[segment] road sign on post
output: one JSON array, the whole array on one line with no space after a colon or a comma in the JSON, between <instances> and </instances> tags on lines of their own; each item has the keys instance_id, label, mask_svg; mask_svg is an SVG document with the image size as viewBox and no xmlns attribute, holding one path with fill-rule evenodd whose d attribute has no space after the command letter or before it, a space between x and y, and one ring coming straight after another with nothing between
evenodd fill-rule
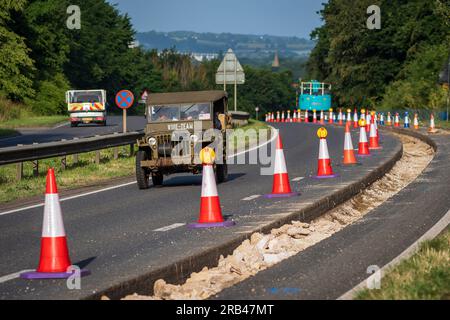
<instances>
[{"instance_id":1,"label":"road sign on post","mask_svg":"<svg viewBox=\"0 0 450 320\"><path fill-rule=\"evenodd\" d=\"M127 133L127 109L128 109L133 105L134 101L134 96L132 92L128 90L122 90L117 93L117 94L115 98L116 105L123 110L123 133Z\"/></svg>"},{"instance_id":2,"label":"road sign on post","mask_svg":"<svg viewBox=\"0 0 450 320\"><path fill-rule=\"evenodd\" d=\"M237 84L245 84L245 75L243 67L242 67L232 49L229 49L224 58L217 71L216 76L216 84L224 84L224 91L226 91L226 84L234 84L234 108L237 112Z\"/></svg>"}]
</instances>

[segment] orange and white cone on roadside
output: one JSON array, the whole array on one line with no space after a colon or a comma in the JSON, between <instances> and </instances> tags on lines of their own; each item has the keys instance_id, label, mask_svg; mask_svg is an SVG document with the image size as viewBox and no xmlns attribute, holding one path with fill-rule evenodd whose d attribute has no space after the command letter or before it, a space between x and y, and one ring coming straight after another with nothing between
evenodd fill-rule
<instances>
[{"instance_id":1,"label":"orange and white cone on roadside","mask_svg":"<svg viewBox=\"0 0 450 320\"><path fill-rule=\"evenodd\" d=\"M364 118L359 119L360 132L360 136L359 143L358 152L357 156L361 157L370 156L369 146L367 138L366 129L366 122Z\"/></svg>"},{"instance_id":2,"label":"orange and white cone on roadside","mask_svg":"<svg viewBox=\"0 0 450 320\"><path fill-rule=\"evenodd\" d=\"M277 111L276 123L277 122L278 124L281 120L280 115L280 111Z\"/></svg>"},{"instance_id":3,"label":"orange and white cone on roadside","mask_svg":"<svg viewBox=\"0 0 450 320\"><path fill-rule=\"evenodd\" d=\"M387 115L387 122L386 120L387 126L392 126L392 117L390 112L388 112Z\"/></svg>"},{"instance_id":4,"label":"orange and white cone on roadside","mask_svg":"<svg viewBox=\"0 0 450 320\"><path fill-rule=\"evenodd\" d=\"M229 227L235 225L235 221L225 221L222 215L222 212L216 184L214 169L215 153L212 148L207 147L202 149L199 156L203 166L202 179L202 185L200 207L200 211L198 223L190 224L188 228L202 228L225 227Z\"/></svg>"},{"instance_id":5,"label":"orange and white cone on roadside","mask_svg":"<svg viewBox=\"0 0 450 320\"><path fill-rule=\"evenodd\" d=\"M307 109L304 114L305 123L309 123L310 122L309 119L309 113Z\"/></svg>"},{"instance_id":6,"label":"orange and white cone on roadside","mask_svg":"<svg viewBox=\"0 0 450 320\"><path fill-rule=\"evenodd\" d=\"M295 109L293 112L293 122L297 122L297 113Z\"/></svg>"},{"instance_id":7,"label":"orange and white cone on roadside","mask_svg":"<svg viewBox=\"0 0 450 320\"><path fill-rule=\"evenodd\" d=\"M369 149L374 150L382 149L383 148L379 145L379 141L376 127L374 119L372 118L370 126L369 145Z\"/></svg>"},{"instance_id":8,"label":"orange and white cone on roadside","mask_svg":"<svg viewBox=\"0 0 450 320\"><path fill-rule=\"evenodd\" d=\"M327 141L326 139L328 134L327 130L323 126L316 132L320 140L319 143L318 169L317 175L313 177L319 179L334 178L339 176L333 172L331 161L328 150Z\"/></svg>"},{"instance_id":9,"label":"orange and white cone on roadside","mask_svg":"<svg viewBox=\"0 0 450 320\"><path fill-rule=\"evenodd\" d=\"M317 123L317 114L316 110L313 110L313 123Z\"/></svg>"},{"instance_id":10,"label":"orange and white cone on roadside","mask_svg":"<svg viewBox=\"0 0 450 320\"><path fill-rule=\"evenodd\" d=\"M301 117L301 111L299 108L297 111L297 122L301 123L302 122Z\"/></svg>"},{"instance_id":11,"label":"orange and white cone on roadside","mask_svg":"<svg viewBox=\"0 0 450 320\"><path fill-rule=\"evenodd\" d=\"M353 125L354 129L357 129L358 127L358 121L359 121L357 109L355 107L353 118Z\"/></svg>"},{"instance_id":12,"label":"orange and white cone on roadside","mask_svg":"<svg viewBox=\"0 0 450 320\"><path fill-rule=\"evenodd\" d=\"M400 127L400 122L399 113L397 113L395 114L394 123L394 127Z\"/></svg>"},{"instance_id":13,"label":"orange and white cone on roadside","mask_svg":"<svg viewBox=\"0 0 450 320\"><path fill-rule=\"evenodd\" d=\"M299 195L299 192L293 192L291 188L284 155L283 146L280 133L278 134L275 151L275 158L274 167L273 182L272 193L264 196L267 198L285 198Z\"/></svg>"},{"instance_id":14,"label":"orange and white cone on roadside","mask_svg":"<svg viewBox=\"0 0 450 320\"><path fill-rule=\"evenodd\" d=\"M352 165L359 164L356 159L351 135L351 129L350 131L351 126L350 122L347 122L345 128L344 150L344 156L342 164L345 165Z\"/></svg>"},{"instance_id":15,"label":"orange and white cone on roadside","mask_svg":"<svg viewBox=\"0 0 450 320\"><path fill-rule=\"evenodd\" d=\"M70 260L66 236L57 188L55 175L53 167L48 170L46 181L46 188L43 223L42 231L40 259L38 267L36 271L22 273L19 277L30 280L35 279L64 279L68 278L74 274ZM86 270L80 270L79 276L85 276L91 273Z\"/></svg>"},{"instance_id":16,"label":"orange and white cone on roadside","mask_svg":"<svg viewBox=\"0 0 450 320\"><path fill-rule=\"evenodd\" d=\"M333 122L333 117L334 115L333 110L331 107L329 110L329 117L328 121L331 125Z\"/></svg>"},{"instance_id":17,"label":"orange and white cone on roadside","mask_svg":"<svg viewBox=\"0 0 450 320\"><path fill-rule=\"evenodd\" d=\"M435 121L434 116L435 115L431 114L430 119L430 126L428 130L429 133L436 133L437 131L435 127Z\"/></svg>"},{"instance_id":18,"label":"orange and white cone on roadside","mask_svg":"<svg viewBox=\"0 0 450 320\"><path fill-rule=\"evenodd\" d=\"M288 109L287 114L286 122L290 123L291 121L292 123L291 114L290 109L289 111Z\"/></svg>"},{"instance_id":19,"label":"orange and white cone on roadside","mask_svg":"<svg viewBox=\"0 0 450 320\"><path fill-rule=\"evenodd\" d=\"M419 126L418 115L419 114L415 113L413 123L414 129L417 130L419 129Z\"/></svg>"},{"instance_id":20,"label":"orange and white cone on roadside","mask_svg":"<svg viewBox=\"0 0 450 320\"><path fill-rule=\"evenodd\" d=\"M321 110L320 115L320 124L323 124L321 125L325 124L325 120L324 122L325 119L323 110Z\"/></svg>"}]
</instances>

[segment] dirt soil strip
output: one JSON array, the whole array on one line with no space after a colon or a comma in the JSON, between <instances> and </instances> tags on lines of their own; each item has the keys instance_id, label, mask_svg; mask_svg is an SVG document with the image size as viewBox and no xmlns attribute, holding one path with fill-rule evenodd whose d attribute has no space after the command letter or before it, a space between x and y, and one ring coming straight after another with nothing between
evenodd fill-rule
<instances>
[{"instance_id":1,"label":"dirt soil strip","mask_svg":"<svg viewBox=\"0 0 450 320\"><path fill-rule=\"evenodd\" d=\"M217 267L210 269L206 267L199 273L192 273L190 278L182 285L171 285L160 279L154 284L154 296L147 296L131 295L123 298L129 300L138 299L169 299L173 300L194 299L205 299L218 293L224 289L242 281L282 261L331 236L335 233L358 220L366 214L386 201L416 179L428 165L434 156L434 149L429 145L414 138L402 135L396 135L403 143L403 156L385 176L351 199L309 223L294 221L279 228L271 230L270 234L254 233L249 240L245 240L233 253L225 258L221 256Z\"/></svg>"}]
</instances>

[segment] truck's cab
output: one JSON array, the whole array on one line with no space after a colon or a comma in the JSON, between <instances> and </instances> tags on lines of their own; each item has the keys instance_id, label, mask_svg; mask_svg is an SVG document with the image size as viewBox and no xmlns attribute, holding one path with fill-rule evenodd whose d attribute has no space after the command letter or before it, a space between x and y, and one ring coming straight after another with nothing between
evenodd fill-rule
<instances>
[{"instance_id":1,"label":"truck's cab","mask_svg":"<svg viewBox=\"0 0 450 320\"><path fill-rule=\"evenodd\" d=\"M196 92L157 93L148 95L146 106L146 113L147 123L145 129L145 136L137 141L139 149L136 158L136 176L139 188L144 189L149 188L149 178L151 177L154 185L162 185L164 175L183 172L200 173L202 169L202 164L196 161L199 151L217 139L204 133L212 129L218 129L214 132L219 132L222 143L221 159L217 159L214 169L219 183L225 181L228 175L226 160L226 130L229 126L229 119L227 114L228 100L227 93L223 91L198 91ZM173 157L173 151L180 147L184 148L182 152L176 152L176 158ZM182 132L186 135L181 137Z\"/></svg>"},{"instance_id":2,"label":"truck's cab","mask_svg":"<svg viewBox=\"0 0 450 320\"><path fill-rule=\"evenodd\" d=\"M303 111L307 111L311 117L313 110L319 111L328 111L331 107L331 84L320 82L316 80L313 80L309 82L301 82L300 87L300 91L299 104L298 108Z\"/></svg>"},{"instance_id":3,"label":"truck's cab","mask_svg":"<svg viewBox=\"0 0 450 320\"><path fill-rule=\"evenodd\" d=\"M71 126L75 127L82 123L84 124L95 123L106 126L106 90L96 89L98 90L71 90L66 92L66 101L70 118Z\"/></svg>"}]
</instances>

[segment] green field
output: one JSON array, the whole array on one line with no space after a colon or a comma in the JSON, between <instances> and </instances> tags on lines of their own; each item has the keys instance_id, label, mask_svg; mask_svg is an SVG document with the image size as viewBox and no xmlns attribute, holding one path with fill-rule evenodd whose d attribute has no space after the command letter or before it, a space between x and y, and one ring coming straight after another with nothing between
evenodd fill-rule
<instances>
[{"instance_id":1,"label":"green field","mask_svg":"<svg viewBox=\"0 0 450 320\"><path fill-rule=\"evenodd\" d=\"M399 264L391 269L381 280L381 288L378 290L371 290L365 289L357 294L356 299L361 300L432 300L450 300L450 229L448 228L445 232L433 240L424 242L419 251L410 258L403 261Z\"/></svg>"}]
</instances>

